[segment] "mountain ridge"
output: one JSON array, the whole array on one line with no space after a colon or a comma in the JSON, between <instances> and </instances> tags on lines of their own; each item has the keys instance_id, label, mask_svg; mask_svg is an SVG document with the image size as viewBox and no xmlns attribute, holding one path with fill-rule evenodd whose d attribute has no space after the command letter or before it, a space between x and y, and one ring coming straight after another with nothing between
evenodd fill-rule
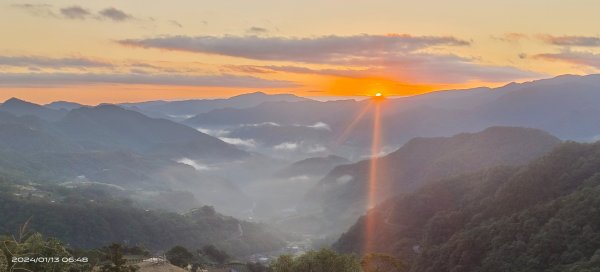
<instances>
[{"instance_id":1,"label":"mountain ridge","mask_svg":"<svg viewBox=\"0 0 600 272\"><path fill-rule=\"evenodd\" d=\"M600 244L599 219L595 207L600 201L599 195L600 185L598 162L600 151L600 143L586 144L567 142L558 146L551 152L523 166L495 168L480 172L437 181L413 193L388 200L368 213L375 227L372 239L377 251L393 254L410 263L410 271L454 271L457 267L464 271L590 271L584 268L597 267L597 249ZM361 252L364 245L365 218L363 217L335 243L335 247L343 251Z\"/></svg>"},{"instance_id":2,"label":"mountain ridge","mask_svg":"<svg viewBox=\"0 0 600 272\"><path fill-rule=\"evenodd\" d=\"M560 143L559 139L541 130L511 127L492 127L477 133L464 133L449 137L425 138L415 138L397 150L378 159L377 191L372 193L380 202L392 196L413 191L433 180L445 177L472 172L491 167L502 165L517 165L525 163L544 154ZM352 164L342 165L335 168L307 193L301 207L306 212L317 211L339 226L349 223L348 221L361 215L366 209L369 176L371 164L369 159Z\"/></svg>"}]
</instances>

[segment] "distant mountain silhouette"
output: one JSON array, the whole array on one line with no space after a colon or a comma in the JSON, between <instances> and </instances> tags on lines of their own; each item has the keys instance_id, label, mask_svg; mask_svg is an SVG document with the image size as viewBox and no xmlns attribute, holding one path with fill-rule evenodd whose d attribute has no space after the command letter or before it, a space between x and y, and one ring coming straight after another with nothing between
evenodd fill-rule
<instances>
[{"instance_id":1,"label":"distant mountain silhouette","mask_svg":"<svg viewBox=\"0 0 600 272\"><path fill-rule=\"evenodd\" d=\"M65 101L56 101L45 105L44 106L44 107L57 110L66 110L68 111L86 106L78 103Z\"/></svg>"},{"instance_id":2,"label":"distant mountain silhouette","mask_svg":"<svg viewBox=\"0 0 600 272\"><path fill-rule=\"evenodd\" d=\"M397 98L389 98L382 107L382 134L383 144L392 147L397 147L416 137L432 137L449 136L463 132L476 132L491 126L516 126L542 129L562 139L589 141L600 139L600 119L596 118L600 113L600 75L591 75L583 76L565 75L553 78L522 83L513 83L497 88L477 88L465 90L454 90L434 92L416 96ZM354 123L354 128L347 133L345 140L357 148L368 149L371 143L372 111L367 111L357 123L353 121L370 101L360 101L346 100L322 102L318 101L286 102L270 102L243 109L229 108L210 111L188 119L184 123L193 127L228 126L234 128L241 125L274 122L281 125L310 124L317 122L324 122L330 125L332 131L329 136L333 140L344 133L350 123ZM253 139L257 141L262 141L261 137Z\"/></svg>"},{"instance_id":3,"label":"distant mountain silhouette","mask_svg":"<svg viewBox=\"0 0 600 272\"><path fill-rule=\"evenodd\" d=\"M384 140L391 145L401 144L415 137L446 136L462 132L473 132L492 126L515 126L537 128L548 132L562 139L589 141L597 139L600 134L600 121L596 117L600 112L600 75L591 75L583 76L566 75L553 78L522 83L513 83L497 88L479 88L467 90L437 92L405 98L391 99L385 110L386 114L382 121L384 129ZM368 142L369 135L356 135L364 142ZM366 129L370 122L365 122L363 126L358 128Z\"/></svg>"},{"instance_id":4,"label":"distant mountain silhouette","mask_svg":"<svg viewBox=\"0 0 600 272\"><path fill-rule=\"evenodd\" d=\"M160 155L172 159L177 159L185 157L195 159L216 160L242 158L246 153L218 139L183 125L167 120L150 118L140 113L128 110L112 105L101 105L96 107L82 108L73 110L57 123L58 127L71 138L88 148L109 149L129 149L138 152Z\"/></svg>"},{"instance_id":5,"label":"distant mountain silhouette","mask_svg":"<svg viewBox=\"0 0 600 272\"><path fill-rule=\"evenodd\" d=\"M17 116L35 116L45 120L52 121L56 121L65 116L67 110L56 110L49 108L36 104L15 98L11 98L0 105L0 111L5 111Z\"/></svg>"},{"instance_id":6,"label":"distant mountain silhouette","mask_svg":"<svg viewBox=\"0 0 600 272\"><path fill-rule=\"evenodd\" d=\"M316 101L284 102L266 102L254 107L241 109L229 108L215 110L198 115L185 121L184 123L195 126L257 124L259 123L272 122L280 124L304 124L306 125L321 122L330 123L330 121L338 121L348 117L346 115L356 109L357 102L353 100L341 100L339 101L328 101L324 102Z\"/></svg>"},{"instance_id":7,"label":"distant mountain silhouette","mask_svg":"<svg viewBox=\"0 0 600 272\"><path fill-rule=\"evenodd\" d=\"M477 112L487 121L497 124L506 124L539 128L547 131L561 138L587 141L595 139L600 135L600 119L596 117L600 115L600 75L578 76L566 75L550 79L521 84L513 84L497 90L505 92L506 94L477 108Z\"/></svg>"},{"instance_id":8,"label":"distant mountain silhouette","mask_svg":"<svg viewBox=\"0 0 600 272\"><path fill-rule=\"evenodd\" d=\"M146 113L155 114L162 114L173 117L182 116L191 116L217 109L226 108L246 108L256 106L265 102L285 102L307 101L308 99L296 96L292 94L268 94L261 92L255 92L231 97L224 99L202 99L194 100L172 101L156 101L137 103L128 103L122 104L123 106Z\"/></svg>"}]
</instances>

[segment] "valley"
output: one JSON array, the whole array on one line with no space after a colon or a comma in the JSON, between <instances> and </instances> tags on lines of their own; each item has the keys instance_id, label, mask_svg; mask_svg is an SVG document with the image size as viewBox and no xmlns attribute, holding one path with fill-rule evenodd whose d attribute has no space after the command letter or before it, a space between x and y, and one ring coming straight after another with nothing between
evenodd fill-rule
<instances>
[{"instance_id":1,"label":"valley","mask_svg":"<svg viewBox=\"0 0 600 272\"><path fill-rule=\"evenodd\" d=\"M231 260L267 265L286 255L303 256L323 247L361 256L373 252L389 254L409 265L412 271L454 271L450 267L461 267L462 271L503 271L497 266L511 270L526 267L537 270L592 266L598 234L597 213L587 208L595 202L597 144L592 143L600 133L595 118L581 119L579 114L600 110L598 75L580 77L568 76L489 89L438 92L419 96L370 100L317 101L296 96L255 93L225 99L170 102L166 101L90 106L64 102L40 105L13 98L0 105L0 233L10 235L26 224L31 231L59 239L74 250L93 250L117 243L127 246L141 246L157 257L177 245L193 251L211 245L230 254ZM556 249L561 258L543 255L534 249L547 243L547 234L589 240L575 245L562 238ZM499 264L511 255L493 239L505 239L507 244L539 263ZM381 117L381 153L372 155L371 124ZM571 99L558 101L556 93L567 87ZM563 255L573 247L581 247L576 255ZM372 110L376 102L382 109L378 118ZM366 252L365 241L371 239L375 247ZM371 175L373 160L377 160L377 175ZM369 184L374 178L378 181L375 192ZM376 236L365 236L371 227ZM571 222L567 236L565 222ZM580 216L591 218L588 224ZM555 105L550 113L547 105ZM375 197L370 205L367 197Z\"/></svg>"}]
</instances>

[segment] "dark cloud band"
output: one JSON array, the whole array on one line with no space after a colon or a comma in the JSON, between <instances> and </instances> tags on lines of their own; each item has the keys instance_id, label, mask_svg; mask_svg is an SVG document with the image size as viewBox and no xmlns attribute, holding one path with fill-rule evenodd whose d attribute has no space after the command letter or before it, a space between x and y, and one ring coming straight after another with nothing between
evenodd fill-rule
<instances>
[{"instance_id":1,"label":"dark cloud band","mask_svg":"<svg viewBox=\"0 0 600 272\"><path fill-rule=\"evenodd\" d=\"M86 9L79 6L73 6L69 7L63 8L60 9L60 13L66 18L71 19L85 19L86 17L91 15L91 12Z\"/></svg>"},{"instance_id":2,"label":"dark cloud band","mask_svg":"<svg viewBox=\"0 0 600 272\"><path fill-rule=\"evenodd\" d=\"M600 46L600 37L594 36L559 36L545 35L541 35L540 38L547 43L555 45L564 46L570 46L591 47L595 47Z\"/></svg>"},{"instance_id":3,"label":"dark cloud band","mask_svg":"<svg viewBox=\"0 0 600 272\"><path fill-rule=\"evenodd\" d=\"M37 56L0 56L0 66L25 67L57 68L89 68L108 67L112 67L112 64L105 62L83 58L71 57L73 58L52 58Z\"/></svg>"},{"instance_id":4,"label":"dark cloud band","mask_svg":"<svg viewBox=\"0 0 600 272\"><path fill-rule=\"evenodd\" d=\"M11 87L49 87L75 85L104 84L120 84L153 85L188 86L205 87L233 87L256 88L272 88L295 87L299 85L289 81L270 80L247 76L225 75L182 75L160 74L104 74L82 73L0 73L0 86Z\"/></svg>"},{"instance_id":5,"label":"dark cloud band","mask_svg":"<svg viewBox=\"0 0 600 272\"><path fill-rule=\"evenodd\" d=\"M469 42L452 37L420 36L404 35L384 35L326 36L302 38L244 36L177 36L142 39L130 39L118 41L120 44L129 46L193 52L237 57L260 60L291 61L314 63L350 63L354 60L392 55L404 54L436 46L467 46Z\"/></svg>"},{"instance_id":6,"label":"dark cloud band","mask_svg":"<svg viewBox=\"0 0 600 272\"><path fill-rule=\"evenodd\" d=\"M565 50L558 53L551 53L539 54L532 57L534 58L552 61L558 61L566 63L573 64L578 66L589 67L593 68L600 69L600 54L596 54L591 52Z\"/></svg>"},{"instance_id":7,"label":"dark cloud band","mask_svg":"<svg viewBox=\"0 0 600 272\"><path fill-rule=\"evenodd\" d=\"M98 14L104 18L119 22L129 20L134 18L133 16L128 14L121 10L112 7L101 10Z\"/></svg>"}]
</instances>

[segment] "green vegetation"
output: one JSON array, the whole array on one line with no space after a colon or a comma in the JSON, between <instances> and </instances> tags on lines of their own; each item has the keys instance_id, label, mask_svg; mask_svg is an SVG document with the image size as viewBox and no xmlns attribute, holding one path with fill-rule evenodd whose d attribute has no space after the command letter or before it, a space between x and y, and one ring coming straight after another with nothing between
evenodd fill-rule
<instances>
[{"instance_id":1,"label":"green vegetation","mask_svg":"<svg viewBox=\"0 0 600 272\"><path fill-rule=\"evenodd\" d=\"M107 272L135 272L139 270L138 266L126 262L125 255L143 256L148 258L148 252L140 247L128 247L115 243L97 250L83 251L73 251L67 248L58 240L53 238L45 239L38 233L30 233L17 239L13 238L3 237L0 241L3 247L0 251L0 271L30 271L73 272L94 271ZM226 263L231 257L225 252L209 244L195 254L181 246L176 246L167 251L165 255L171 264L181 267L185 267L189 264L195 269L210 267L245 267L248 271L257 272L378 272L402 272L404 268L400 261L388 256L377 254L367 256L361 261L353 255L341 254L329 249L324 249L309 252L297 257L282 255L268 267L259 263ZM27 258L42 258L57 257L62 261L50 262L9 262L14 256L20 259ZM25 231L26 226L20 230Z\"/></svg>"},{"instance_id":2,"label":"green vegetation","mask_svg":"<svg viewBox=\"0 0 600 272\"><path fill-rule=\"evenodd\" d=\"M41 234L27 231L27 223L21 228L18 237L0 237L0 271L37 271L60 272L67 272L88 271L92 268L87 258L75 258L59 240L52 238L45 239Z\"/></svg>"},{"instance_id":3,"label":"green vegetation","mask_svg":"<svg viewBox=\"0 0 600 272\"><path fill-rule=\"evenodd\" d=\"M392 256L384 254L376 253L369 253L362 258L361 263L364 272L401 272L406 271L407 267L403 262Z\"/></svg>"},{"instance_id":4,"label":"green vegetation","mask_svg":"<svg viewBox=\"0 0 600 272\"><path fill-rule=\"evenodd\" d=\"M246 222L216 213L212 207L197 209L184 215L175 213L160 211L147 211L136 207L127 199L109 199L91 202L87 199L71 198L57 198L51 201L47 199L23 198L7 192L0 192L0 233L10 233L31 217L30 228L45 235L56 237L75 248L89 249L102 247L109 243L114 242L133 245L142 244L152 250L164 250L178 244L190 248L196 248L213 244L235 255L242 255L276 249L284 245L277 231L273 230L264 225ZM239 228L243 229L243 235L239 236Z\"/></svg>"},{"instance_id":5,"label":"green vegetation","mask_svg":"<svg viewBox=\"0 0 600 272\"><path fill-rule=\"evenodd\" d=\"M113 244L100 250L80 251L74 251L66 247L60 240L53 238L44 238L40 233L27 231L27 223L20 229L18 237L0 237L0 272L11 271L37 271L60 272L75 272L92 271L94 267L98 268L100 272L134 272L139 270L135 265L128 265L123 257L123 253L141 253L138 247L128 248L118 244Z\"/></svg>"},{"instance_id":6,"label":"green vegetation","mask_svg":"<svg viewBox=\"0 0 600 272\"><path fill-rule=\"evenodd\" d=\"M251 272L268 272L269 270L270 269L266 266L260 263L256 262L248 262L250 263L246 263L246 265L247 269Z\"/></svg>"},{"instance_id":7,"label":"green vegetation","mask_svg":"<svg viewBox=\"0 0 600 272\"><path fill-rule=\"evenodd\" d=\"M360 262L354 255L339 254L332 250L326 249L322 249L318 251L311 251L295 258L289 255L285 255L281 256L272 264L270 268L272 272L305 272L309 271L316 272L362 272Z\"/></svg>"},{"instance_id":8,"label":"green vegetation","mask_svg":"<svg viewBox=\"0 0 600 272\"><path fill-rule=\"evenodd\" d=\"M223 264L231 258L225 251L221 250L220 250L213 245L208 245L203 247L201 253L206 256L211 260L216 262L220 264Z\"/></svg>"},{"instance_id":9,"label":"green vegetation","mask_svg":"<svg viewBox=\"0 0 600 272\"><path fill-rule=\"evenodd\" d=\"M58 238L76 249L98 248L114 242L126 244L145 244L151 250L165 250L177 244L198 247L212 243L234 254L246 254L277 249L283 244L277 233L261 225L244 222L219 214L210 215L199 212L182 215L165 211L182 213L209 203L217 205L228 214L250 201L233 184L220 178L205 176L193 168L170 159L158 149L180 146L183 151L213 158L223 146L223 157L234 158L245 153L219 140L182 125L164 120L152 119L139 114L114 107L100 107L75 111L60 122L48 122L32 116L17 117L0 111L0 235L14 232L23 222L32 217L30 228L45 235ZM245 236L237 237L241 225ZM69 133L78 129L80 133Z\"/></svg>"},{"instance_id":10,"label":"green vegetation","mask_svg":"<svg viewBox=\"0 0 600 272\"><path fill-rule=\"evenodd\" d=\"M125 259L123 258L122 245L114 243L109 246L107 252L106 257L109 262L101 266L100 271L103 272L133 272L138 271L138 267L134 265L127 265Z\"/></svg>"},{"instance_id":11,"label":"green vegetation","mask_svg":"<svg viewBox=\"0 0 600 272\"><path fill-rule=\"evenodd\" d=\"M0 251L0 271L8 271L8 261L3 251L1 249Z\"/></svg>"},{"instance_id":12,"label":"green vegetation","mask_svg":"<svg viewBox=\"0 0 600 272\"><path fill-rule=\"evenodd\" d=\"M192 263L193 259L194 259L194 255L185 248L181 246L175 246L169 250L165 253L167 260L172 264L180 267L184 267L191 263Z\"/></svg>"},{"instance_id":13,"label":"green vegetation","mask_svg":"<svg viewBox=\"0 0 600 272\"><path fill-rule=\"evenodd\" d=\"M201 250L197 250L195 255L186 248L182 246L176 246L172 248L165 253L167 260L172 264L181 267L185 267L190 264L195 266L204 267L208 265L222 265L227 263L232 257L224 251L219 249L213 245L206 245Z\"/></svg>"},{"instance_id":14,"label":"green vegetation","mask_svg":"<svg viewBox=\"0 0 600 272\"><path fill-rule=\"evenodd\" d=\"M340 230L336 234L346 230L364 213L367 206L367 196L373 194L379 199L385 199L400 194L411 193L429 183L440 179L468 173L472 173L493 167L505 165L523 165L546 154L562 142L559 139L543 131L528 128L506 127L492 127L476 133L463 133L451 137L421 138L412 139L396 151L378 159L379 170L377 178L378 182L374 192L370 192L369 182L371 162L366 160L353 164L337 166L307 194L302 207L307 211L315 211L317 221L308 216L302 219L310 224L295 221L288 224L291 229L298 225L311 227L321 233L330 233L334 230Z\"/></svg>"},{"instance_id":15,"label":"green vegetation","mask_svg":"<svg viewBox=\"0 0 600 272\"><path fill-rule=\"evenodd\" d=\"M565 143L549 154L523 167L502 167L474 174L443 180L425 187L412 194L401 196L386 202L369 212L369 216L377 222L374 240L377 251L390 253L406 261L412 271L525 271L529 272L546 271L597 271L600 263L600 177L600 143L592 144ZM361 253L365 222L363 218L335 244L336 248L343 251Z\"/></svg>"}]
</instances>

